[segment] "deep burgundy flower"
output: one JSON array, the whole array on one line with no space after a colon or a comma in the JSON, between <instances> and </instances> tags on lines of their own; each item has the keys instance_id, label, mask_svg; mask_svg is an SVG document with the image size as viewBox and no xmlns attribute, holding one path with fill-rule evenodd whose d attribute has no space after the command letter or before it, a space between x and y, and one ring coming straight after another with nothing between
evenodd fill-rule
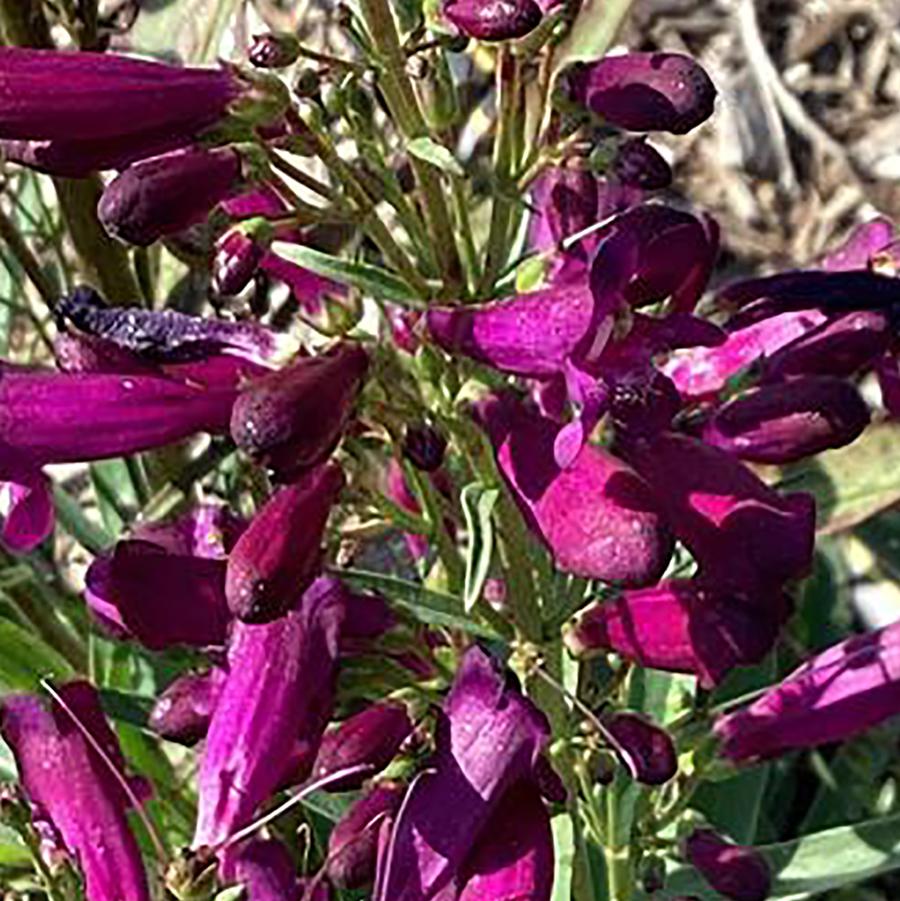
<instances>
[{"instance_id":1,"label":"deep burgundy flower","mask_svg":"<svg viewBox=\"0 0 900 901\"><path fill-rule=\"evenodd\" d=\"M225 587L228 605L235 616L248 623L268 622L282 615L312 583L320 567L322 536L331 508L344 484L343 472L336 464L324 464L309 471L299 482L279 488L259 511L236 543L228 558Z\"/></svg>"},{"instance_id":2,"label":"deep burgundy flower","mask_svg":"<svg viewBox=\"0 0 900 901\"><path fill-rule=\"evenodd\" d=\"M533 531L547 544L559 569L583 576L635 586L655 582L665 569L672 550L672 539L647 484L628 466L601 448L586 444L568 468L562 470L554 460L554 446L559 430L558 424L506 399L500 399L483 406L480 413L496 448L498 465Z\"/></svg>"},{"instance_id":3,"label":"deep burgundy flower","mask_svg":"<svg viewBox=\"0 0 900 901\"><path fill-rule=\"evenodd\" d=\"M110 235L130 244L147 246L162 237L173 234L204 220L216 204L240 189L242 176L241 158L236 150L229 148L179 150L140 161L130 166L105 187L96 211L102 224Z\"/></svg>"},{"instance_id":4,"label":"deep burgundy flower","mask_svg":"<svg viewBox=\"0 0 900 901\"><path fill-rule=\"evenodd\" d=\"M404 456L418 469L425 472L433 472L439 469L443 461L447 443L446 438L432 426L425 424L407 427L404 435L402 448Z\"/></svg>"},{"instance_id":5,"label":"deep burgundy flower","mask_svg":"<svg viewBox=\"0 0 900 901\"><path fill-rule=\"evenodd\" d=\"M197 743L205 736L227 674L221 667L213 667L205 672L184 674L176 678L161 694L155 703L148 719L148 726L156 734L167 740L190 746Z\"/></svg>"},{"instance_id":6,"label":"deep burgundy flower","mask_svg":"<svg viewBox=\"0 0 900 901\"><path fill-rule=\"evenodd\" d=\"M376 871L378 836L385 823L392 820L404 796L405 788L396 782L381 781L374 784L346 810L329 835L326 869L330 880L340 889L359 889L373 883Z\"/></svg>"},{"instance_id":7,"label":"deep burgundy flower","mask_svg":"<svg viewBox=\"0 0 900 901\"><path fill-rule=\"evenodd\" d=\"M212 284L217 293L227 296L233 296L238 294L249 284L261 261L265 252L262 246L238 226L227 231L217 240L214 253L211 275Z\"/></svg>"},{"instance_id":8,"label":"deep burgundy flower","mask_svg":"<svg viewBox=\"0 0 900 901\"><path fill-rule=\"evenodd\" d=\"M286 480L323 461L334 449L352 412L353 405L368 367L368 355L358 343L340 342L324 353L311 357L302 357L289 366L247 384L235 404L231 419L231 434L238 446L257 463L274 470L279 479Z\"/></svg>"},{"instance_id":9,"label":"deep burgundy flower","mask_svg":"<svg viewBox=\"0 0 900 901\"><path fill-rule=\"evenodd\" d=\"M614 749L633 779L645 785L660 785L671 779L678 772L677 754L671 737L666 731L639 714L620 712L603 717L603 725L614 741Z\"/></svg>"},{"instance_id":10,"label":"deep burgundy flower","mask_svg":"<svg viewBox=\"0 0 900 901\"><path fill-rule=\"evenodd\" d=\"M868 425L870 418L869 410L856 387L850 382L826 376L798 378L782 384L764 385L744 393L719 408L705 425L702 438L708 444L721 448L744 460L777 464L791 462L827 449L841 447L854 441Z\"/></svg>"},{"instance_id":11,"label":"deep burgundy flower","mask_svg":"<svg viewBox=\"0 0 900 901\"><path fill-rule=\"evenodd\" d=\"M900 623L895 623L880 630L847 639L815 655L749 706L720 718L715 725L716 735L722 740L721 751L726 757L739 762L771 757L793 750L850 738L894 715L900 710Z\"/></svg>"},{"instance_id":12,"label":"deep burgundy flower","mask_svg":"<svg viewBox=\"0 0 900 901\"><path fill-rule=\"evenodd\" d=\"M540 6L533 0L452 0L444 8L444 15L465 35L482 41L503 41L521 37L533 30L540 23L543 14Z\"/></svg>"},{"instance_id":13,"label":"deep burgundy flower","mask_svg":"<svg viewBox=\"0 0 900 901\"><path fill-rule=\"evenodd\" d=\"M38 697L11 694L0 705L0 732L16 758L20 782L39 819L49 823L78 862L85 879L87 897L94 901L149 901L150 896L140 852L125 815L129 802L121 786L69 713L55 702L47 708ZM123 771L124 761L117 740L103 716L96 691L87 682L72 682L57 689L64 703L104 751L112 765Z\"/></svg>"},{"instance_id":14,"label":"deep burgundy flower","mask_svg":"<svg viewBox=\"0 0 900 901\"><path fill-rule=\"evenodd\" d=\"M634 52L616 56L608 56L596 62L574 67L568 77L569 92L572 99L617 126L632 131L666 131L678 134L684 134L703 122L712 114L716 92L714 85L702 67L690 57L675 53Z\"/></svg>"},{"instance_id":15,"label":"deep burgundy flower","mask_svg":"<svg viewBox=\"0 0 900 901\"><path fill-rule=\"evenodd\" d=\"M752 605L694 579L670 579L652 587L624 592L616 598L589 606L579 613L563 635L567 648L577 657L589 656L596 651L612 650L645 667L697 675L705 688L715 686L735 666L757 664L774 645L780 627L789 609L789 602L781 595L770 596L768 608Z\"/></svg>"},{"instance_id":16,"label":"deep burgundy flower","mask_svg":"<svg viewBox=\"0 0 900 901\"><path fill-rule=\"evenodd\" d=\"M753 848L730 843L711 829L697 829L685 841L685 854L688 860L715 890L733 901L765 901L769 896L771 885L771 875L768 865L760 853Z\"/></svg>"},{"instance_id":17,"label":"deep burgundy flower","mask_svg":"<svg viewBox=\"0 0 900 901\"><path fill-rule=\"evenodd\" d=\"M632 138L620 144L612 163L611 170L616 179L622 184L650 191L668 187L672 181L672 173L671 168L662 155L643 138Z\"/></svg>"},{"instance_id":18,"label":"deep burgundy flower","mask_svg":"<svg viewBox=\"0 0 900 901\"><path fill-rule=\"evenodd\" d=\"M698 561L702 575L739 594L765 596L785 582L804 575L811 565L815 526L815 505L812 496L804 493L780 495L730 454L684 435L664 432L637 441L625 448L626 458L653 489L655 502L668 523Z\"/></svg>"},{"instance_id":19,"label":"deep burgundy flower","mask_svg":"<svg viewBox=\"0 0 900 901\"><path fill-rule=\"evenodd\" d=\"M477 844L462 868L458 901L550 901L554 878L554 853L550 819L540 793L533 783L523 780L507 790L479 837Z\"/></svg>"},{"instance_id":20,"label":"deep burgundy flower","mask_svg":"<svg viewBox=\"0 0 900 901\"><path fill-rule=\"evenodd\" d=\"M326 733L323 737L313 769L312 777L319 779L339 770L367 765L370 769L366 772L329 785L329 791L344 791L359 787L363 781L383 769L388 765L412 730L413 725L403 703L381 702L372 705L341 723L337 728Z\"/></svg>"},{"instance_id":21,"label":"deep burgundy flower","mask_svg":"<svg viewBox=\"0 0 900 901\"><path fill-rule=\"evenodd\" d=\"M327 722L332 704L340 629L345 607L332 592L307 592L283 617L261 626L235 622L228 651L228 674L211 720L198 776L199 806L193 848L218 845L249 820L258 806L276 790L292 766L298 742L305 741L315 748Z\"/></svg>"},{"instance_id":22,"label":"deep burgundy flower","mask_svg":"<svg viewBox=\"0 0 900 901\"><path fill-rule=\"evenodd\" d=\"M485 652L473 647L464 657L444 706L437 733L437 749L427 771L412 785L393 830L390 849L379 877L378 901L423 901L434 896L458 877L480 834L508 790L520 780L530 778L551 733L544 715L518 691L508 685Z\"/></svg>"},{"instance_id":23,"label":"deep burgundy flower","mask_svg":"<svg viewBox=\"0 0 900 901\"><path fill-rule=\"evenodd\" d=\"M247 901L299 901L300 895L297 878L291 856L283 843L275 839L252 839L239 849L234 860L234 874L238 882L244 885Z\"/></svg>"}]
</instances>

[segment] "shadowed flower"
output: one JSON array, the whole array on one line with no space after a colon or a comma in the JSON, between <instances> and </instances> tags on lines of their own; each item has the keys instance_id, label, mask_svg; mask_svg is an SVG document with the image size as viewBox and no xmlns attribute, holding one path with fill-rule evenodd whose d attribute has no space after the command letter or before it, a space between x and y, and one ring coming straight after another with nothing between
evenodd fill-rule
<instances>
[{"instance_id":1,"label":"shadowed flower","mask_svg":"<svg viewBox=\"0 0 900 901\"><path fill-rule=\"evenodd\" d=\"M815 526L815 502L808 493L778 494L731 454L686 436L665 432L636 441L623 448L627 460L653 489L655 503L674 532L697 559L702 575L737 594L763 595L808 571L812 557Z\"/></svg>"},{"instance_id":2,"label":"shadowed flower","mask_svg":"<svg viewBox=\"0 0 900 901\"><path fill-rule=\"evenodd\" d=\"M778 464L791 462L827 449L841 447L854 441L868 425L870 418L869 409L854 385L841 379L820 376L799 378L783 384L764 385L741 394L718 409L703 428L702 438L708 444L720 448L742 459L757 462Z\"/></svg>"},{"instance_id":3,"label":"shadowed flower","mask_svg":"<svg viewBox=\"0 0 900 901\"><path fill-rule=\"evenodd\" d=\"M39 467L30 466L26 463L18 464L11 455L4 465L4 475L7 481L0 482L0 542L13 553L25 553L36 547L52 533L55 517L50 483Z\"/></svg>"},{"instance_id":4,"label":"shadowed flower","mask_svg":"<svg viewBox=\"0 0 900 901\"><path fill-rule=\"evenodd\" d=\"M646 667L696 675L704 687L714 687L736 666L757 664L773 646L788 608L787 599L780 595L770 599L770 609L764 609L709 587L695 579L671 579L649 588L625 591L614 599L594 604L580 611L564 634L565 645L577 657L587 657L596 652L611 650Z\"/></svg>"},{"instance_id":5,"label":"shadowed flower","mask_svg":"<svg viewBox=\"0 0 900 901\"><path fill-rule=\"evenodd\" d=\"M678 134L684 134L703 122L712 114L716 92L714 85L702 67L689 56L673 53L634 52L616 56L608 56L596 62L576 65L567 75L569 94L572 100L586 107L612 124L631 131L666 131Z\"/></svg>"},{"instance_id":6,"label":"shadowed flower","mask_svg":"<svg viewBox=\"0 0 900 901\"><path fill-rule=\"evenodd\" d=\"M659 152L643 138L632 138L620 144L612 164L612 172L621 184L649 191L668 187L672 181L672 172L670 166Z\"/></svg>"},{"instance_id":7,"label":"shadowed flower","mask_svg":"<svg viewBox=\"0 0 900 901\"><path fill-rule=\"evenodd\" d=\"M533 30L541 21L543 14L540 6L533 0L452 0L443 8L444 15L466 36L485 41L504 41L521 37Z\"/></svg>"},{"instance_id":8,"label":"shadowed flower","mask_svg":"<svg viewBox=\"0 0 900 901\"><path fill-rule=\"evenodd\" d=\"M635 586L653 583L662 575L672 552L672 538L661 518L649 487L632 469L606 451L591 445L584 446L567 469L560 469L554 461L554 445L560 426L506 397L483 404L480 414L495 446L499 467L532 530L547 544L559 569L582 576Z\"/></svg>"},{"instance_id":9,"label":"shadowed flower","mask_svg":"<svg viewBox=\"0 0 900 901\"><path fill-rule=\"evenodd\" d=\"M471 648L463 658L439 720L436 751L427 769L411 787L394 827L389 849L379 881L378 901L424 901L452 883L506 791L519 780L531 778L540 755L549 740L549 725L541 712L519 692L505 683L503 674L496 670L490 657L478 648Z\"/></svg>"},{"instance_id":10,"label":"shadowed flower","mask_svg":"<svg viewBox=\"0 0 900 901\"><path fill-rule=\"evenodd\" d=\"M235 616L246 622L268 622L282 615L312 583L320 567L322 536L331 508L344 484L343 472L337 464L324 464L308 472L299 482L279 488L259 511L236 543L228 558L225 587L228 605Z\"/></svg>"},{"instance_id":11,"label":"shadowed flower","mask_svg":"<svg viewBox=\"0 0 900 901\"><path fill-rule=\"evenodd\" d=\"M647 785L661 785L671 779L678 771L677 754L671 737L666 731L639 714L625 712L612 714L603 718L603 725L615 743L614 750L634 780Z\"/></svg>"},{"instance_id":12,"label":"shadowed flower","mask_svg":"<svg viewBox=\"0 0 900 901\"><path fill-rule=\"evenodd\" d=\"M148 726L154 733L167 740L190 746L195 744L205 736L227 674L221 667L214 667L204 673L187 673L176 678L162 693L154 704L148 719Z\"/></svg>"},{"instance_id":13,"label":"shadowed flower","mask_svg":"<svg viewBox=\"0 0 900 901\"><path fill-rule=\"evenodd\" d=\"M97 207L98 217L104 228L110 235L124 242L146 247L162 237L173 234L204 220L216 204L240 189L242 177L241 156L232 148L180 150L143 160L130 166L106 186Z\"/></svg>"},{"instance_id":14,"label":"shadowed flower","mask_svg":"<svg viewBox=\"0 0 900 901\"><path fill-rule=\"evenodd\" d=\"M753 848L734 844L726 840L711 829L697 829L685 841L685 856L715 890L733 901L765 901L769 896L771 885L771 875L767 863L760 853Z\"/></svg>"},{"instance_id":15,"label":"shadowed flower","mask_svg":"<svg viewBox=\"0 0 900 901\"><path fill-rule=\"evenodd\" d=\"M138 846L129 828L126 812L129 802L121 786L69 713L54 701L48 708L38 697L11 694L0 705L0 732L14 754L21 783L38 819L48 821L76 860L85 878L87 897L92 901L149 901L150 896ZM58 688L63 701L103 750L112 765L122 770L123 760L116 738L103 717L96 692L87 682L73 682Z\"/></svg>"},{"instance_id":16,"label":"shadowed flower","mask_svg":"<svg viewBox=\"0 0 900 901\"><path fill-rule=\"evenodd\" d=\"M298 881L290 854L284 844L274 839L267 840L252 839L239 849L234 858L234 873L236 880L244 885L247 901L299 901Z\"/></svg>"},{"instance_id":17,"label":"shadowed flower","mask_svg":"<svg viewBox=\"0 0 900 901\"><path fill-rule=\"evenodd\" d=\"M228 650L228 673L210 724L198 776L199 804L193 847L217 846L250 820L256 810L280 785L293 761L298 741L317 745L331 710L340 628L345 609L338 596L330 592L307 592L285 616L263 626L235 622Z\"/></svg>"},{"instance_id":18,"label":"shadowed flower","mask_svg":"<svg viewBox=\"0 0 900 901\"><path fill-rule=\"evenodd\" d=\"M405 788L396 782L382 781L374 784L346 810L329 835L326 869L329 879L340 889L360 889L372 883L375 876L379 834L383 825L392 819L399 807L404 795Z\"/></svg>"},{"instance_id":19,"label":"shadowed flower","mask_svg":"<svg viewBox=\"0 0 900 901\"><path fill-rule=\"evenodd\" d=\"M749 761L776 756L791 750L848 739L896 714L900 709L900 623L895 623L880 630L845 640L814 656L747 707L720 718L715 724L715 733L722 740L721 753L736 762Z\"/></svg>"},{"instance_id":20,"label":"shadowed flower","mask_svg":"<svg viewBox=\"0 0 900 901\"><path fill-rule=\"evenodd\" d=\"M257 463L273 470L280 480L288 480L323 461L334 449L349 418L368 367L368 356L361 346L353 342L340 342L322 354L300 358L290 365L248 383L236 401L231 419L231 433L237 445Z\"/></svg>"}]
</instances>

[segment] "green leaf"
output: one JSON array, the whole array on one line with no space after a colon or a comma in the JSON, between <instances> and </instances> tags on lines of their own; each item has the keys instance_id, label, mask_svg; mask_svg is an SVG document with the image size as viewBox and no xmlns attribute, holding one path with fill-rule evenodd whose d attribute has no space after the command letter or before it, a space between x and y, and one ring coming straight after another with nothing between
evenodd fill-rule
<instances>
[{"instance_id":1,"label":"green leaf","mask_svg":"<svg viewBox=\"0 0 900 901\"><path fill-rule=\"evenodd\" d=\"M481 482L468 484L461 492L461 504L466 523L468 534L463 600L466 612L471 611L480 596L488 574L492 557L494 540L492 516L493 509L499 497L499 490L495 488L486 489Z\"/></svg>"},{"instance_id":2,"label":"green leaf","mask_svg":"<svg viewBox=\"0 0 900 901\"><path fill-rule=\"evenodd\" d=\"M139 505L139 498L128 467L123 459L112 459L91 463L89 469L99 511L106 531L113 535L118 535L133 517L132 511L136 511Z\"/></svg>"},{"instance_id":3,"label":"green leaf","mask_svg":"<svg viewBox=\"0 0 900 901\"><path fill-rule=\"evenodd\" d=\"M463 630L477 636L493 640L501 640L500 636L490 628L472 621L464 615L460 598L425 588L420 584L393 576L375 572L352 569L334 569L331 573L358 590L372 590L380 593L421 622L430 625Z\"/></svg>"},{"instance_id":4,"label":"green leaf","mask_svg":"<svg viewBox=\"0 0 900 901\"><path fill-rule=\"evenodd\" d=\"M858 525L870 517L900 501L900 468L896 464L896 449L900 440L900 423L884 422L869 427L857 440L847 447L825 452L782 469L778 488L784 490L810 492L815 496L817 507L817 525L819 534L832 534Z\"/></svg>"},{"instance_id":5,"label":"green leaf","mask_svg":"<svg viewBox=\"0 0 900 901\"><path fill-rule=\"evenodd\" d=\"M0 619L0 691L5 692L27 691L31 692L40 691L39 683L41 678L70 678L74 673L71 665L52 648L31 632L24 629L9 620Z\"/></svg>"},{"instance_id":6,"label":"green leaf","mask_svg":"<svg viewBox=\"0 0 900 901\"><path fill-rule=\"evenodd\" d=\"M214 901L240 901L247 897L246 887L242 884L232 886L228 887L217 893L214 898Z\"/></svg>"},{"instance_id":7,"label":"green leaf","mask_svg":"<svg viewBox=\"0 0 900 901\"><path fill-rule=\"evenodd\" d=\"M54 502L59 523L72 537L93 554L98 554L109 548L116 539L102 526L95 523L86 516L80 503L65 489L58 483L54 483L53 488Z\"/></svg>"},{"instance_id":8,"label":"green leaf","mask_svg":"<svg viewBox=\"0 0 900 901\"><path fill-rule=\"evenodd\" d=\"M31 857L27 848L18 834L10 827L0 824L0 868L18 868L31 866Z\"/></svg>"},{"instance_id":9,"label":"green leaf","mask_svg":"<svg viewBox=\"0 0 900 901\"><path fill-rule=\"evenodd\" d=\"M447 173L460 178L465 177L465 172L459 162L448 148L428 136L423 136L407 142L407 150L413 156L430 164Z\"/></svg>"},{"instance_id":10,"label":"green leaf","mask_svg":"<svg viewBox=\"0 0 900 901\"><path fill-rule=\"evenodd\" d=\"M846 886L856 886L869 879L900 868L900 814L818 832L787 842L757 847L775 875L770 901L796 899L810 895L814 896ZM721 897L707 886L694 870L683 868L673 873L667 885L666 897L679 894L693 894L702 899L717 899Z\"/></svg>"},{"instance_id":11,"label":"green leaf","mask_svg":"<svg viewBox=\"0 0 900 901\"><path fill-rule=\"evenodd\" d=\"M385 300L408 306L421 307L424 302L403 279L387 270L367 263L350 261L324 253L302 245L277 242L272 246L273 252L319 275L356 288L366 294L378 299Z\"/></svg>"},{"instance_id":12,"label":"green leaf","mask_svg":"<svg viewBox=\"0 0 900 901\"><path fill-rule=\"evenodd\" d=\"M566 37L560 44L556 54L556 73L574 62L595 60L603 57L612 44L621 25L631 6L631 0L586 0L581 5L579 12Z\"/></svg>"}]
</instances>

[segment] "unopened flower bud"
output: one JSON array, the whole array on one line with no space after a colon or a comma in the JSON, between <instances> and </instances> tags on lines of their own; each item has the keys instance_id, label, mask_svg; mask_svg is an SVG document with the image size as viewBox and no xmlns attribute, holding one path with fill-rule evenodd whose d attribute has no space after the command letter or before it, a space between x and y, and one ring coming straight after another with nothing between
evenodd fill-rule
<instances>
[{"instance_id":1,"label":"unopened flower bud","mask_svg":"<svg viewBox=\"0 0 900 901\"><path fill-rule=\"evenodd\" d=\"M201 740L205 735L226 675L225 671L217 667L203 673L187 673L175 679L160 696L152 708L148 722L149 728L158 735L170 741L189 746Z\"/></svg>"},{"instance_id":2,"label":"unopened flower bud","mask_svg":"<svg viewBox=\"0 0 900 901\"><path fill-rule=\"evenodd\" d=\"M618 181L625 185L646 190L656 190L668 187L672 181L672 172L670 166L659 152L642 138L633 138L620 145L612 164L612 172Z\"/></svg>"},{"instance_id":3,"label":"unopened flower bud","mask_svg":"<svg viewBox=\"0 0 900 901\"><path fill-rule=\"evenodd\" d=\"M753 848L732 844L711 829L697 829L686 840L684 850L687 859L716 891L732 901L764 901L769 896L771 885L771 875L767 863L760 853Z\"/></svg>"},{"instance_id":4,"label":"unopened flower bud","mask_svg":"<svg viewBox=\"0 0 900 901\"><path fill-rule=\"evenodd\" d=\"M543 16L540 6L533 0L457 0L444 8L444 14L466 36L485 41L504 41L521 37L533 30L540 22Z\"/></svg>"},{"instance_id":5,"label":"unopened flower bud","mask_svg":"<svg viewBox=\"0 0 900 901\"><path fill-rule=\"evenodd\" d=\"M312 778L319 779L339 770L367 765L371 768L366 772L351 776L328 786L328 791L345 791L360 787L363 781L384 768L394 757L413 727L404 705L395 703L376 703L346 720L323 737L313 769Z\"/></svg>"},{"instance_id":6,"label":"unopened flower bud","mask_svg":"<svg viewBox=\"0 0 900 901\"><path fill-rule=\"evenodd\" d=\"M294 82L294 93L301 98L307 98L314 97L319 91L321 87L321 79L317 70L308 67L300 70Z\"/></svg>"},{"instance_id":7,"label":"unopened flower bud","mask_svg":"<svg viewBox=\"0 0 900 901\"><path fill-rule=\"evenodd\" d=\"M443 461L447 443L446 438L432 427L427 425L411 426L406 431L403 442L403 454L417 469L427 472L432 472L440 468Z\"/></svg>"},{"instance_id":8,"label":"unopened flower bud","mask_svg":"<svg viewBox=\"0 0 900 901\"><path fill-rule=\"evenodd\" d=\"M382 782L375 785L348 809L332 830L329 839L326 869L329 877L334 885L342 889L362 888L372 882L375 872L379 830L385 820L392 817L399 807L404 794L404 788L395 782Z\"/></svg>"},{"instance_id":9,"label":"unopened flower bud","mask_svg":"<svg viewBox=\"0 0 900 901\"><path fill-rule=\"evenodd\" d=\"M666 731L635 713L616 713L604 719L604 725L615 744L614 749L634 780L647 785L661 785L673 777L677 770L677 756L673 741Z\"/></svg>"},{"instance_id":10,"label":"unopened flower bud","mask_svg":"<svg viewBox=\"0 0 900 901\"><path fill-rule=\"evenodd\" d=\"M248 51L248 58L251 64L258 68L266 69L287 67L296 61L299 55L300 43L296 36L290 33L282 32L270 32L254 36L253 41Z\"/></svg>"}]
</instances>

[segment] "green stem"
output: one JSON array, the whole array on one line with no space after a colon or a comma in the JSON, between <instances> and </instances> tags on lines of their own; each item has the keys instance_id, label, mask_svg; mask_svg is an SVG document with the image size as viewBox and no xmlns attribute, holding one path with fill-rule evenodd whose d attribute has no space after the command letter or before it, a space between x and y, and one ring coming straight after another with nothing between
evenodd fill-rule
<instances>
[{"instance_id":1,"label":"green stem","mask_svg":"<svg viewBox=\"0 0 900 901\"><path fill-rule=\"evenodd\" d=\"M403 50L391 9L387 0L360 0L361 11L374 45L380 56L381 70L379 84L392 117L406 141L429 136L429 130L417 96L406 71L406 55ZM442 274L446 292L453 293L461 286L462 272L456 242L439 172L429 164L413 156L410 161L422 198L426 221Z\"/></svg>"},{"instance_id":2,"label":"green stem","mask_svg":"<svg viewBox=\"0 0 900 901\"><path fill-rule=\"evenodd\" d=\"M458 229L462 239L463 262L469 285L474 286L479 277L479 262L474 240L468 208L463 189L463 181L458 178L452 178L452 201Z\"/></svg>"},{"instance_id":3,"label":"green stem","mask_svg":"<svg viewBox=\"0 0 900 901\"><path fill-rule=\"evenodd\" d=\"M618 795L610 785L605 791L606 823L606 839L604 848L608 885L608 901L631 901L634 891L633 870L629 845L620 843L617 833L618 829Z\"/></svg>"},{"instance_id":4,"label":"green stem","mask_svg":"<svg viewBox=\"0 0 900 901\"><path fill-rule=\"evenodd\" d=\"M48 307L53 310L57 299L57 293L53 285L44 272L39 262L9 217L0 208L0 238L5 242Z\"/></svg>"},{"instance_id":5,"label":"green stem","mask_svg":"<svg viewBox=\"0 0 900 901\"><path fill-rule=\"evenodd\" d=\"M478 289L480 295L491 290L509 255L508 239L513 203L509 196L511 175L514 168L515 142L515 124L519 91L518 62L507 46L501 45L498 55L497 68L497 91L499 99L499 113L497 131L494 142L494 163L495 193L492 203L491 218L484 271Z\"/></svg>"}]
</instances>

